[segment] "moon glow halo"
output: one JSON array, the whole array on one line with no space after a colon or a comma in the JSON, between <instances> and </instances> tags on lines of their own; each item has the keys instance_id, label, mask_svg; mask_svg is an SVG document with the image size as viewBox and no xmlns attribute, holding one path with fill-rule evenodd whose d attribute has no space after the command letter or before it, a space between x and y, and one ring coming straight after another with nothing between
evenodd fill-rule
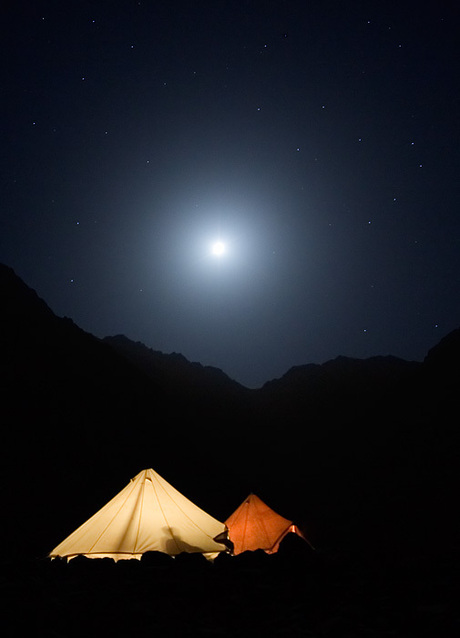
<instances>
[{"instance_id":1,"label":"moon glow halo","mask_svg":"<svg viewBox=\"0 0 460 638\"><path fill-rule=\"evenodd\" d=\"M212 254L216 257L220 257L224 255L226 251L226 249L225 245L222 241L218 240L220 241L216 241L212 244L211 249Z\"/></svg>"}]
</instances>

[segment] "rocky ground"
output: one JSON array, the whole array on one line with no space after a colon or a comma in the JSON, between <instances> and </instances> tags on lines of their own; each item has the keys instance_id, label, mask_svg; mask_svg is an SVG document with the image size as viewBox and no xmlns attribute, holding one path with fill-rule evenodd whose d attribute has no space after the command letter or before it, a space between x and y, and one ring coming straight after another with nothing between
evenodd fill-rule
<instances>
[{"instance_id":1,"label":"rocky ground","mask_svg":"<svg viewBox=\"0 0 460 638\"><path fill-rule=\"evenodd\" d=\"M165 636L297 636L354 638L361 637L458 637L460 630L456 557L427 552L425 556L361 556L355 553L310 550L288 541L278 555L268 556L261 552L247 553L237 557L221 556L212 565L199 555L182 555L174 559L158 554L146 555L142 562L77 559L70 562L41 560L30 563L10 563L3 568L4 585L2 599L5 604L4 626L11 625L9 636L24 635L61 637L158 635Z\"/></svg>"}]
</instances>

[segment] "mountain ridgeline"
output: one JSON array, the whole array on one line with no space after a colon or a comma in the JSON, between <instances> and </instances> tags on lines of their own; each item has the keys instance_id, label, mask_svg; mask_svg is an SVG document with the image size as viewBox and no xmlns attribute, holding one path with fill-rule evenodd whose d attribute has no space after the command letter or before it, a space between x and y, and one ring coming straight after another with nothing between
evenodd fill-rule
<instances>
[{"instance_id":1,"label":"mountain ridgeline","mask_svg":"<svg viewBox=\"0 0 460 638\"><path fill-rule=\"evenodd\" d=\"M120 335L99 339L83 331L68 318L59 318L9 267L0 265L1 323L0 344L3 499L6 522L2 530L4 544L15 551L41 557L121 489L141 469L153 467L186 496L223 521L250 492L256 492L276 510L304 527L314 544L320 547L353 547L379 549L428 544L441 533L445 543L453 542L458 533L453 506L458 480L459 431L455 400L459 381L460 329L449 334L418 363L385 356L362 360L340 357L320 365L297 366L257 390L248 390L217 369L188 361L181 354L163 354Z\"/></svg>"}]
</instances>

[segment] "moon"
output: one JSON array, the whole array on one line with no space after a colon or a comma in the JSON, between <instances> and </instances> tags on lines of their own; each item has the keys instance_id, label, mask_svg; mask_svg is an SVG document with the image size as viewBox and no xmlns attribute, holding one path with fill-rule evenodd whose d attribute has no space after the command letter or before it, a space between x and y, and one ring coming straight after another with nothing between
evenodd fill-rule
<instances>
[{"instance_id":1,"label":"moon","mask_svg":"<svg viewBox=\"0 0 460 638\"><path fill-rule=\"evenodd\" d=\"M219 257L223 256L226 251L226 247L224 243L222 241L218 240L213 243L211 247L211 251L214 256Z\"/></svg>"}]
</instances>

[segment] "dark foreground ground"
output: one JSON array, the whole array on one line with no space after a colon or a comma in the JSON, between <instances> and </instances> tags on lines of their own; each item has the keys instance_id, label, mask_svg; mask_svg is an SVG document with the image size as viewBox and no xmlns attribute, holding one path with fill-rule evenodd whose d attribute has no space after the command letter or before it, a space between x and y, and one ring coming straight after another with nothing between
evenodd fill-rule
<instances>
[{"instance_id":1,"label":"dark foreground ground","mask_svg":"<svg viewBox=\"0 0 460 638\"><path fill-rule=\"evenodd\" d=\"M287 538L278 555L270 556L257 552L234 557L221 556L212 565L199 555L182 555L174 560L161 554L146 555L142 562L77 559L70 562L41 560L25 563L11 562L3 566L3 627L10 627L5 636L45 636L49 637L120 636L255 636L421 637L458 637L460 633L460 608L458 600L458 557L430 549L416 556L382 555L364 556L350 552L312 551Z\"/></svg>"}]
</instances>

